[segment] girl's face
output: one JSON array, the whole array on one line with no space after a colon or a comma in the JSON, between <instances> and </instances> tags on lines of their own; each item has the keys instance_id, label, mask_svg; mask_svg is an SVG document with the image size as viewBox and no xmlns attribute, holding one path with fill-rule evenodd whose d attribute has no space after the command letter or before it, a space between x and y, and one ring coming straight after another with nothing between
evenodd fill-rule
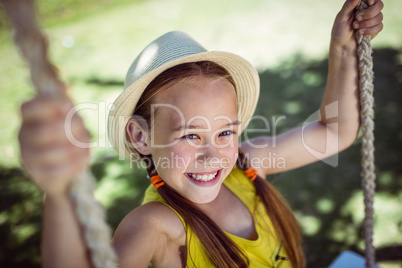
<instances>
[{"instance_id":1,"label":"girl's face","mask_svg":"<svg viewBox=\"0 0 402 268\"><path fill-rule=\"evenodd\" d=\"M236 95L233 85L225 79L211 78L201 76L183 79L167 88L158 95L155 102L150 108L155 112L151 116L154 120L148 142L151 148L151 153L158 173L165 182L183 196L194 203L203 204L208 203L215 199L219 192L223 181L231 171L236 162L238 150L238 129L240 122L238 121Z\"/></svg>"}]
</instances>

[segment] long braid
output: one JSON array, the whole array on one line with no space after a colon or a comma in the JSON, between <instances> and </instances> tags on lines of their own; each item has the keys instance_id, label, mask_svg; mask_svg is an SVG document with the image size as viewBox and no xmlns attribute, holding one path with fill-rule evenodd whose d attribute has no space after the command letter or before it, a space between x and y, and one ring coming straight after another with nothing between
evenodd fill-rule
<instances>
[{"instance_id":1,"label":"long braid","mask_svg":"<svg viewBox=\"0 0 402 268\"><path fill-rule=\"evenodd\" d=\"M185 228L190 227L203 245L206 253L216 267L229 268L236 267L241 268L245 268L249 266L248 258L246 256L241 250L221 229L214 221L198 208L190 201L183 197L167 184L163 184L163 187L157 187L157 190L166 203L174 209L184 220L186 224ZM147 165L147 170L148 174L151 178L157 176L156 168L153 161L152 156L141 156ZM186 257L191 259L191 252L189 252L189 256Z\"/></svg>"},{"instance_id":2,"label":"long braid","mask_svg":"<svg viewBox=\"0 0 402 268\"><path fill-rule=\"evenodd\" d=\"M300 228L296 218L294 216L292 211L287 203L278 191L274 188L272 184L257 174L255 174L256 176L253 181L256 191L256 202L262 202L270 218L278 237L282 241L285 250L290 260L293 268L305 267L305 260L301 245L302 244ZM249 170L251 166L247 157L240 149L239 152L239 156L237 162L239 168L245 171Z\"/></svg>"}]
</instances>

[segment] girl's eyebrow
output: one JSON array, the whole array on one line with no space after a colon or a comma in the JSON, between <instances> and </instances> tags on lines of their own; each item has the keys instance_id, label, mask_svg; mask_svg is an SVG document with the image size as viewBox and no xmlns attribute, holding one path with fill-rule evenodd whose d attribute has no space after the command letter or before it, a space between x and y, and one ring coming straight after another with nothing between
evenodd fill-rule
<instances>
[{"instance_id":1,"label":"girl's eyebrow","mask_svg":"<svg viewBox=\"0 0 402 268\"><path fill-rule=\"evenodd\" d=\"M200 125L192 124L190 125L181 125L176 128L173 128L172 131L179 131L187 129L204 129L206 128ZM230 122L222 126L221 128L224 128L233 126L237 126L241 124L241 121L237 120Z\"/></svg>"}]
</instances>

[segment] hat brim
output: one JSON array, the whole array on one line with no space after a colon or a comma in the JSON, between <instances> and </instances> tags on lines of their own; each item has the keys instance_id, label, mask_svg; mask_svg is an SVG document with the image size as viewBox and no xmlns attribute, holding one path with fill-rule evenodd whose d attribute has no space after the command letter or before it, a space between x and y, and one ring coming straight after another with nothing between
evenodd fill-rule
<instances>
[{"instance_id":1,"label":"hat brim","mask_svg":"<svg viewBox=\"0 0 402 268\"><path fill-rule=\"evenodd\" d=\"M120 155L124 156L130 159L139 160L138 153L133 147L129 138L126 132L126 126L142 94L151 81L160 74L166 70L180 64L201 61L211 61L221 66L227 70L233 79L235 83L239 115L239 120L241 121L240 134L247 126L255 110L258 101L260 84L258 74L255 68L245 59L233 53L218 51L209 51L183 57L169 62L147 73L130 85L117 97L111 110L109 116L108 128L110 141Z\"/></svg>"}]
</instances>

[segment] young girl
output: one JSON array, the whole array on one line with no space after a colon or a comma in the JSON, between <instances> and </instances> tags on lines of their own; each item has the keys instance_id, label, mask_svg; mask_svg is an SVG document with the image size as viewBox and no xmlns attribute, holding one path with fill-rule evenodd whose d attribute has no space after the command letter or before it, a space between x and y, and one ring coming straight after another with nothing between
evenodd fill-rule
<instances>
[{"instance_id":1,"label":"young girl","mask_svg":"<svg viewBox=\"0 0 402 268\"><path fill-rule=\"evenodd\" d=\"M254 68L241 57L226 52L208 52L184 32L170 32L157 39L144 49L131 66L127 75L125 89L117 99L110 116L109 135L111 142L119 153L133 160L146 162L152 185L146 192L144 203L126 216L117 229L113 241L120 267L147 267L150 262L155 267L304 267L299 227L292 213L278 192L264 179L266 175L293 169L335 154L351 145L355 139L359 128L358 81L355 32L373 37L382 30L382 0L370 0L368 9L354 13L359 0L347 0L336 18L333 29L329 55L329 70L327 86L321 108L322 119L306 128L296 128L275 138L260 137L238 144L238 138L250 119L257 103L259 92L258 75ZM39 96L22 106L23 122L19 136L23 161L33 179L45 193L43 239L42 249L44 267L92 267L68 191L72 179L88 166L89 151L70 144L64 133L64 118L73 105L70 100L54 100ZM82 142L89 142L89 135L79 117L74 116L72 128L74 137ZM273 168L262 164L270 153L286 159L283 168ZM303 147L303 141L323 153L318 159ZM337 117L324 116L330 109L335 104ZM332 127L336 121L339 131Z\"/></svg>"}]
</instances>

